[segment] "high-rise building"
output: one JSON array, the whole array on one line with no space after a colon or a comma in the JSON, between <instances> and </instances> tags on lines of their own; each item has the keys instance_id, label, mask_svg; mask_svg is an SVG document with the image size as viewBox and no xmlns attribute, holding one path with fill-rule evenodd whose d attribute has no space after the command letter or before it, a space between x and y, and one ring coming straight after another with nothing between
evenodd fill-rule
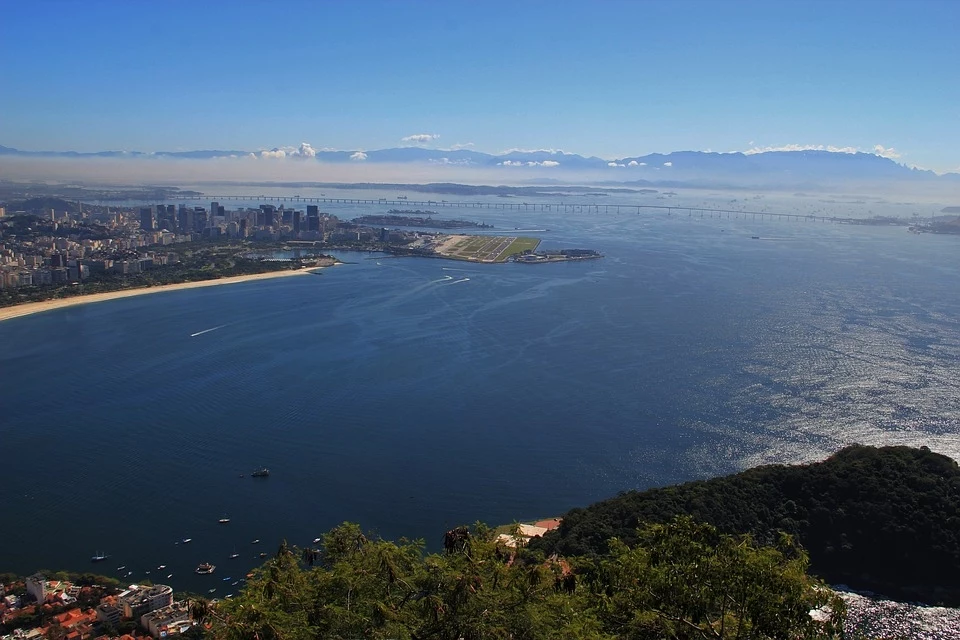
<instances>
[{"instance_id":1,"label":"high-rise building","mask_svg":"<svg viewBox=\"0 0 960 640\"><path fill-rule=\"evenodd\" d=\"M215 216L220 215L220 207L218 202L214 201L215 202L211 202L210 210L210 214L211 220Z\"/></svg>"},{"instance_id":2,"label":"high-rise building","mask_svg":"<svg viewBox=\"0 0 960 640\"><path fill-rule=\"evenodd\" d=\"M200 233L207 225L207 211L202 207L195 207L194 212L194 226L193 230Z\"/></svg>"},{"instance_id":3,"label":"high-rise building","mask_svg":"<svg viewBox=\"0 0 960 640\"><path fill-rule=\"evenodd\" d=\"M293 222L293 230L296 235L300 232L301 216L301 211L294 211Z\"/></svg>"},{"instance_id":4,"label":"high-rise building","mask_svg":"<svg viewBox=\"0 0 960 640\"><path fill-rule=\"evenodd\" d=\"M310 217L312 216L315 217L319 216L319 212L318 205L307 205L307 216Z\"/></svg>"},{"instance_id":5,"label":"high-rise building","mask_svg":"<svg viewBox=\"0 0 960 640\"><path fill-rule=\"evenodd\" d=\"M152 207L142 207L140 210L140 223L141 229L149 231L155 230L154 212Z\"/></svg>"}]
</instances>

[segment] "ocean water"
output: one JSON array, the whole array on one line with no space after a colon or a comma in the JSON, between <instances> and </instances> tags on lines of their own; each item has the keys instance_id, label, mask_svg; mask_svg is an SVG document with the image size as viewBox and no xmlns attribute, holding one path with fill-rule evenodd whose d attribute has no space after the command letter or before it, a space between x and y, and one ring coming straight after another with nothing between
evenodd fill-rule
<instances>
[{"instance_id":1,"label":"ocean water","mask_svg":"<svg viewBox=\"0 0 960 640\"><path fill-rule=\"evenodd\" d=\"M71 308L0 323L0 570L31 572L42 567L120 573L221 596L282 539L301 546L346 519L387 537L421 538L436 549L446 528L479 520L495 524L553 515L625 491L733 472L755 464L817 460L850 443L923 445L960 459L960 296L960 238L909 234L902 228L675 215L454 210L449 217L481 218L504 230L539 229L544 248L589 247L605 253L603 260L541 265L476 265L451 261L340 253L346 263L316 275L164 293ZM202 560L218 565L214 576L195 576L191 571ZM266 481L249 477L262 464L273 472ZM90 565L95 550L112 555L105 563Z\"/></svg>"}]
</instances>

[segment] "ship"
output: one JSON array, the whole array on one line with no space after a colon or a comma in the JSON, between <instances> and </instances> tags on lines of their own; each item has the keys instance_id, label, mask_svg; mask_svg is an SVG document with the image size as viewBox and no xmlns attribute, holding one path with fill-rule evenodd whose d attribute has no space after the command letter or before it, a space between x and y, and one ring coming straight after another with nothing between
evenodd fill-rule
<instances>
[{"instance_id":1,"label":"ship","mask_svg":"<svg viewBox=\"0 0 960 640\"><path fill-rule=\"evenodd\" d=\"M265 467L261 467L253 472L251 475L255 478L268 477L270 473L269 469Z\"/></svg>"},{"instance_id":2,"label":"ship","mask_svg":"<svg viewBox=\"0 0 960 640\"><path fill-rule=\"evenodd\" d=\"M109 558L109 554L101 552L96 552L91 558L91 562L100 562L105 560Z\"/></svg>"},{"instance_id":3,"label":"ship","mask_svg":"<svg viewBox=\"0 0 960 640\"><path fill-rule=\"evenodd\" d=\"M202 563L195 569L195 573L202 575L212 574L216 568L215 565L208 563Z\"/></svg>"}]
</instances>

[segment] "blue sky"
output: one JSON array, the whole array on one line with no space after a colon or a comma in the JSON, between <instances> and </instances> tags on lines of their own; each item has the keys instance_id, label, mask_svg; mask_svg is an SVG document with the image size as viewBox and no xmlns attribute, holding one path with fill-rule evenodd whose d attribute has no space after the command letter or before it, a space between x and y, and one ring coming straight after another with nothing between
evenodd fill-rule
<instances>
[{"instance_id":1,"label":"blue sky","mask_svg":"<svg viewBox=\"0 0 960 640\"><path fill-rule=\"evenodd\" d=\"M726 151L799 145L894 149L901 162L942 171L960 169L960 1L692 2L271 2L105 2L2 0L4 36L0 41L0 144L31 150L105 150L263 149L309 142L314 148L371 149L398 146L411 134L438 134L430 144L442 147L471 143L480 151L497 152L512 148L553 148L609 158L686 149Z\"/></svg>"}]
</instances>

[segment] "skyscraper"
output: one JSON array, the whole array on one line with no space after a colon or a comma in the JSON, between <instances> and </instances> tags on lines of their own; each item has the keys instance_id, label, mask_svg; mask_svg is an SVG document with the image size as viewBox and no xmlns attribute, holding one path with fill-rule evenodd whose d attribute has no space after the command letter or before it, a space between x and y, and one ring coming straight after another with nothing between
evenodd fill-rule
<instances>
[{"instance_id":1,"label":"skyscraper","mask_svg":"<svg viewBox=\"0 0 960 640\"><path fill-rule=\"evenodd\" d=\"M154 216L153 207L142 207L140 210L140 224L142 230L151 231L155 230Z\"/></svg>"}]
</instances>

